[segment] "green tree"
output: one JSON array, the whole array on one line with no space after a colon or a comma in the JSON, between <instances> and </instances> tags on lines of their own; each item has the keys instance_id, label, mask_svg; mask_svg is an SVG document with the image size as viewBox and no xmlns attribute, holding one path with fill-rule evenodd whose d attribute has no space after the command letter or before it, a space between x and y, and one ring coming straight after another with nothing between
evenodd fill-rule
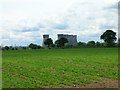
<instances>
[{"instance_id":1,"label":"green tree","mask_svg":"<svg viewBox=\"0 0 120 90\"><path fill-rule=\"evenodd\" d=\"M86 47L86 43L82 42L78 42L77 44L79 48L80 47L81 48Z\"/></svg>"},{"instance_id":2,"label":"green tree","mask_svg":"<svg viewBox=\"0 0 120 90\"><path fill-rule=\"evenodd\" d=\"M97 47L101 47L101 43L100 42L96 42L95 45Z\"/></svg>"},{"instance_id":3,"label":"green tree","mask_svg":"<svg viewBox=\"0 0 120 90\"><path fill-rule=\"evenodd\" d=\"M31 43L28 47L32 49L40 49L41 47L41 46Z\"/></svg>"},{"instance_id":4,"label":"green tree","mask_svg":"<svg viewBox=\"0 0 120 90\"><path fill-rule=\"evenodd\" d=\"M45 43L43 44L48 45L49 50L50 48L53 44L53 40L50 38L47 39L43 42Z\"/></svg>"},{"instance_id":5,"label":"green tree","mask_svg":"<svg viewBox=\"0 0 120 90\"><path fill-rule=\"evenodd\" d=\"M73 43L73 48L78 48L78 46L79 48L78 43L74 44Z\"/></svg>"},{"instance_id":6,"label":"green tree","mask_svg":"<svg viewBox=\"0 0 120 90\"><path fill-rule=\"evenodd\" d=\"M7 46L3 47L6 49L4 50L9 50L9 47Z\"/></svg>"},{"instance_id":7,"label":"green tree","mask_svg":"<svg viewBox=\"0 0 120 90\"><path fill-rule=\"evenodd\" d=\"M103 39L107 47L111 47L115 45L115 42L117 38L116 37L116 32L115 32L111 30L106 30L100 37L100 39Z\"/></svg>"},{"instance_id":8,"label":"green tree","mask_svg":"<svg viewBox=\"0 0 120 90\"><path fill-rule=\"evenodd\" d=\"M28 48L26 47L22 47L23 50L26 50Z\"/></svg>"},{"instance_id":9,"label":"green tree","mask_svg":"<svg viewBox=\"0 0 120 90\"><path fill-rule=\"evenodd\" d=\"M56 47L62 47L62 48L66 45L64 44L69 42L68 41L66 38L63 37L61 38L54 43L58 46Z\"/></svg>"},{"instance_id":10,"label":"green tree","mask_svg":"<svg viewBox=\"0 0 120 90\"><path fill-rule=\"evenodd\" d=\"M37 49L40 49L42 47L39 45L37 45Z\"/></svg>"},{"instance_id":11,"label":"green tree","mask_svg":"<svg viewBox=\"0 0 120 90\"><path fill-rule=\"evenodd\" d=\"M87 44L88 47L94 47L95 45L95 41L89 41Z\"/></svg>"},{"instance_id":12,"label":"green tree","mask_svg":"<svg viewBox=\"0 0 120 90\"><path fill-rule=\"evenodd\" d=\"M65 46L65 48L73 48L73 45L71 44L66 43Z\"/></svg>"},{"instance_id":13,"label":"green tree","mask_svg":"<svg viewBox=\"0 0 120 90\"><path fill-rule=\"evenodd\" d=\"M54 48L55 46L55 44L52 44L51 47Z\"/></svg>"},{"instance_id":14,"label":"green tree","mask_svg":"<svg viewBox=\"0 0 120 90\"><path fill-rule=\"evenodd\" d=\"M56 39L55 44L57 47L61 47L60 44L59 40L57 40Z\"/></svg>"}]
</instances>

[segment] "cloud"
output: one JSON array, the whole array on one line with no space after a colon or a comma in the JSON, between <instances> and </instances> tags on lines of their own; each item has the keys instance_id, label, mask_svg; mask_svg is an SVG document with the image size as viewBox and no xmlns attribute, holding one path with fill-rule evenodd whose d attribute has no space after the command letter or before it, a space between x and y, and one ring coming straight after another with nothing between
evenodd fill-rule
<instances>
[{"instance_id":1,"label":"cloud","mask_svg":"<svg viewBox=\"0 0 120 90\"><path fill-rule=\"evenodd\" d=\"M39 44L42 44L42 35L45 34L50 34L50 37L55 41L57 38L57 34L61 33L74 34L78 35L78 41L83 41L88 42L86 41L93 40L100 41L99 36L107 29L112 29L118 33L117 29L118 25L117 20L118 13L117 12L117 4L118 0L101 0L90 0L92 1L86 0L49 0L51 1L45 0L30 0L29 2L26 0L10 0L12 1L6 0L1 0L2 5L0 8L2 11L1 16L2 14L2 18L0 19L2 28L1 30L2 34L2 38L1 40L5 46L6 45L16 44L21 45L27 45L32 42ZM10 43L11 40L11 44Z\"/></svg>"},{"instance_id":2,"label":"cloud","mask_svg":"<svg viewBox=\"0 0 120 90\"><path fill-rule=\"evenodd\" d=\"M30 27L23 27L20 29L15 30L13 31L20 32L33 32L38 31L42 28L45 28L45 26L41 24L36 25L38 26Z\"/></svg>"},{"instance_id":3,"label":"cloud","mask_svg":"<svg viewBox=\"0 0 120 90\"><path fill-rule=\"evenodd\" d=\"M108 30L113 29L117 29L117 27L113 25L101 24L99 28L102 29L110 29Z\"/></svg>"},{"instance_id":4,"label":"cloud","mask_svg":"<svg viewBox=\"0 0 120 90\"><path fill-rule=\"evenodd\" d=\"M52 28L57 29L64 30L69 28L70 27L66 24L58 24L60 25L56 25Z\"/></svg>"}]
</instances>

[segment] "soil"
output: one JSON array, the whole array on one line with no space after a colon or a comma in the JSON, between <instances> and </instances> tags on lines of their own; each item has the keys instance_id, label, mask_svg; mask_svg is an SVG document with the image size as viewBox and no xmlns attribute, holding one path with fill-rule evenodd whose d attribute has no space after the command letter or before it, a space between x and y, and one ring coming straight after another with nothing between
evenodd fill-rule
<instances>
[{"instance_id":1,"label":"soil","mask_svg":"<svg viewBox=\"0 0 120 90\"><path fill-rule=\"evenodd\" d=\"M68 86L62 87L65 88L118 88L119 87L118 84L118 79L114 79L108 78L98 77L102 79L102 80L97 83L92 83L84 85L76 85L76 87L72 87Z\"/></svg>"}]
</instances>

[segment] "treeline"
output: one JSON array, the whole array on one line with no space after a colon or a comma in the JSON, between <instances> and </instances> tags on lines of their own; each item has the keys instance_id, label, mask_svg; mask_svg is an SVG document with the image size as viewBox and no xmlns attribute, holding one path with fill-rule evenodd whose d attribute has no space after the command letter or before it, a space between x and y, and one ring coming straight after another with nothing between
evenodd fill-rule
<instances>
[{"instance_id":1,"label":"treeline","mask_svg":"<svg viewBox=\"0 0 120 90\"><path fill-rule=\"evenodd\" d=\"M113 44L115 45L109 46L106 45L108 44L99 42L91 41L86 42L88 43L82 42L78 42L78 43L73 45L67 44L65 44L65 48L100 48L104 47L102 48L106 47L120 47L120 39L119 42L115 43Z\"/></svg>"},{"instance_id":2,"label":"treeline","mask_svg":"<svg viewBox=\"0 0 120 90\"><path fill-rule=\"evenodd\" d=\"M55 48L93 48L106 47L120 47L120 37L117 42L111 42L107 43L109 42L103 42L103 43L96 41L98 42L92 41L88 41L87 43L83 42L81 42L81 41L77 43L72 45L73 44L68 44L68 40L65 38L60 38L60 39L55 41L55 42L54 44L52 40L50 37L48 42L47 40L45 41L46 47L50 48L48 47Z\"/></svg>"},{"instance_id":3,"label":"treeline","mask_svg":"<svg viewBox=\"0 0 120 90\"><path fill-rule=\"evenodd\" d=\"M5 47L0 46L0 50L20 50L33 49L41 49L43 48L39 45L31 43L32 44L30 44L27 46L3 46Z\"/></svg>"},{"instance_id":4,"label":"treeline","mask_svg":"<svg viewBox=\"0 0 120 90\"><path fill-rule=\"evenodd\" d=\"M28 50L33 49L43 49L51 47L49 48L51 49L64 48L101 48L108 47L106 43L97 42L93 41L88 41L87 43L83 42L79 42L73 45L71 44L66 43L64 44L66 45L62 46L55 44L51 44L49 47L45 46L47 47L43 47L39 45L31 43L30 45L26 46L14 46L16 47L11 46L7 46L1 47L0 45L0 49L3 50L23 50L30 49ZM114 46L112 45L111 47L120 47L120 37L117 43L114 43Z\"/></svg>"},{"instance_id":5,"label":"treeline","mask_svg":"<svg viewBox=\"0 0 120 90\"><path fill-rule=\"evenodd\" d=\"M47 43L46 46L46 47L51 48L95 48L108 47L120 47L120 38L118 42L114 43L111 44L111 46L107 46L109 45L105 42L103 43L96 41L98 42L92 41L88 41L87 43L83 42L79 42L75 44L71 45L73 44L68 44L68 42L62 39L61 41L61 38L59 42L58 40L54 42L56 43L54 44L50 44L49 47ZM50 39L50 38L49 37L49 39ZM47 40L46 39L46 41L47 41ZM62 40L63 40L63 41L62 42Z\"/></svg>"},{"instance_id":6,"label":"treeline","mask_svg":"<svg viewBox=\"0 0 120 90\"><path fill-rule=\"evenodd\" d=\"M50 48L48 49L55 48L93 48L108 47L120 47L120 37L116 43L115 41L117 40L116 36L116 32L115 32L111 30L106 30L100 37L101 40L104 40L104 43L92 41L88 41L87 43L83 42L79 42L73 45L68 43L70 42L65 38L63 37L55 41L55 43L52 42L54 41L50 38L46 39L44 42L45 46L43 47L39 45L31 43L31 44L25 47L21 46L18 47L14 46L16 47L11 46L7 46L3 47L0 46L0 49L3 50L13 50L28 49L39 49Z\"/></svg>"},{"instance_id":7,"label":"treeline","mask_svg":"<svg viewBox=\"0 0 120 90\"><path fill-rule=\"evenodd\" d=\"M53 44L53 40L50 38L46 39L44 42L44 43L49 49L53 46L57 47L58 48L88 48L93 47L91 48L96 47L120 47L120 39L119 37L117 44L115 41L117 40L116 36L116 32L115 32L111 30L106 30L100 37L101 40L104 40L104 43L97 42L93 41L88 41L87 43L83 42L78 42L78 43L73 45L69 44L68 45L69 41L65 38L63 37L55 41L55 44Z\"/></svg>"}]
</instances>

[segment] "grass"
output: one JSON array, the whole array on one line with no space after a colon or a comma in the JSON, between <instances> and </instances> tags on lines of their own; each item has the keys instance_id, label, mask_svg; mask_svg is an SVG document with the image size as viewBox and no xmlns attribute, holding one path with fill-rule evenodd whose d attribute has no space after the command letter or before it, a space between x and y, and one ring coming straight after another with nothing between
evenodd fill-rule
<instances>
[{"instance_id":1,"label":"grass","mask_svg":"<svg viewBox=\"0 0 120 90\"><path fill-rule=\"evenodd\" d=\"M72 87L76 87L76 85L83 85L91 83L96 83L101 79L97 77L103 77L117 79L118 77L118 53L118 49L116 48L81 48L79 49L53 49L49 50L45 49L37 50L27 50L7 51L3 51L3 70L2 74L3 82L3 88L43 88L47 87L51 88L62 87L70 86Z\"/></svg>"}]
</instances>

